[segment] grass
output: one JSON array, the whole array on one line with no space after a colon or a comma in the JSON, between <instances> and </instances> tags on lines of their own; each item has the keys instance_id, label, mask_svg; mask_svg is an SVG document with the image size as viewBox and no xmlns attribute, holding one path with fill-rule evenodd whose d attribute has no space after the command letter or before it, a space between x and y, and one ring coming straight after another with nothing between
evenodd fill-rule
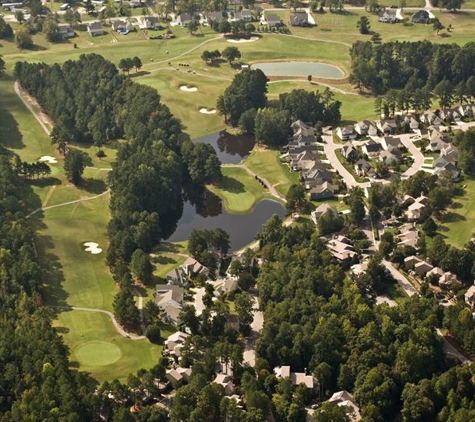
<instances>
[{"instance_id":1,"label":"grass","mask_svg":"<svg viewBox=\"0 0 475 422\"><path fill-rule=\"evenodd\" d=\"M117 378L124 383L129 373L135 373L142 368L149 369L155 365L161 355L162 346L152 344L147 340L130 340L117 333L109 317L105 314L83 311L69 311L60 313L55 324L65 341L66 345L70 348L72 361L77 361L81 370L88 372L100 382L109 381ZM174 331L170 327L163 325L161 334L164 339Z\"/></svg>"},{"instance_id":2,"label":"grass","mask_svg":"<svg viewBox=\"0 0 475 422\"><path fill-rule=\"evenodd\" d=\"M439 232L446 238L446 242L461 249L471 238L474 231L473 224L475 220L475 180L466 178L463 182L463 186L465 184L464 195L459 197L455 197L453 206L442 216L442 220L439 224Z\"/></svg>"},{"instance_id":3,"label":"grass","mask_svg":"<svg viewBox=\"0 0 475 422\"><path fill-rule=\"evenodd\" d=\"M185 262L186 258L187 257L171 253L162 253L158 254L154 254L152 257L152 261L155 266L154 276L160 278L165 279L168 273L174 269L177 268Z\"/></svg>"},{"instance_id":4,"label":"grass","mask_svg":"<svg viewBox=\"0 0 475 422\"><path fill-rule=\"evenodd\" d=\"M223 174L223 180L216 186L209 186L208 188L222 199L227 210L232 213L239 214L245 214L251 212L254 207L260 200L265 198L274 199L274 197L251 175L243 168L223 166L222 170Z\"/></svg>"},{"instance_id":5,"label":"grass","mask_svg":"<svg viewBox=\"0 0 475 422\"><path fill-rule=\"evenodd\" d=\"M244 164L258 175L266 178L282 195L286 194L291 185L299 183L299 173L295 172L291 173L288 167L281 163L279 157L279 151L260 148L257 145L253 150L248 158L243 161Z\"/></svg>"}]
</instances>

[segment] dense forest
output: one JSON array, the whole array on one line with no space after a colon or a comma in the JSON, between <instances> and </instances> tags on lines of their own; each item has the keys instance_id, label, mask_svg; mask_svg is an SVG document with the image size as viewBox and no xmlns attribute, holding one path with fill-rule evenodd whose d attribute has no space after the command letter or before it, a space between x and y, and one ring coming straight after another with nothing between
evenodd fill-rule
<instances>
[{"instance_id":1,"label":"dense forest","mask_svg":"<svg viewBox=\"0 0 475 422\"><path fill-rule=\"evenodd\" d=\"M37 99L42 108L55 122L51 139L67 154L69 143L93 143L100 148L110 140L124 139L128 142L121 142L110 175L111 201L110 205L112 217L108 229L110 245L106 259L121 282L123 278L130 279L130 273L124 270L135 250L140 249L146 252L162 238L171 234L182 212L182 192L185 184L202 185L221 177L220 163L213 148L208 145L191 143L182 132L181 124L160 101L160 95L152 88L134 83L126 76L120 74L115 65L96 54L83 55L76 61L68 61L62 66L17 62L15 68L15 77L27 91Z\"/></svg>"},{"instance_id":2,"label":"dense forest","mask_svg":"<svg viewBox=\"0 0 475 422\"><path fill-rule=\"evenodd\" d=\"M437 95L448 89L455 95L459 90L466 96L475 97L475 43L471 42L462 47L456 44L434 44L429 41L409 42L390 42L379 45L374 45L370 42L359 41L354 43L350 51L351 59L351 74L350 79L358 88L371 90L374 95L384 95L390 90L404 90L408 95L420 97L425 101L426 93L434 90Z\"/></svg>"}]
</instances>

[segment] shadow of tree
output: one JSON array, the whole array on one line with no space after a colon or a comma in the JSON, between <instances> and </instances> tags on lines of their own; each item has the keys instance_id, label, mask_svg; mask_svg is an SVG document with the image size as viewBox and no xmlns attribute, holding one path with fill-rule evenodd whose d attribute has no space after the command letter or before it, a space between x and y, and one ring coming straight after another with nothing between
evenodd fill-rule
<instances>
[{"instance_id":1,"label":"shadow of tree","mask_svg":"<svg viewBox=\"0 0 475 422\"><path fill-rule=\"evenodd\" d=\"M443 223L451 223L461 221L466 221L466 217L462 215L452 212L449 211L442 216L441 221Z\"/></svg>"},{"instance_id":2,"label":"shadow of tree","mask_svg":"<svg viewBox=\"0 0 475 422\"><path fill-rule=\"evenodd\" d=\"M236 179L233 178L228 176L223 176L219 184L218 183L218 187L226 191L237 194L245 192L245 185L241 182Z\"/></svg>"},{"instance_id":3,"label":"shadow of tree","mask_svg":"<svg viewBox=\"0 0 475 422\"><path fill-rule=\"evenodd\" d=\"M153 257L153 262L162 265L173 264L177 262L176 260L170 257L165 256L161 255L163 256L158 256L154 258Z\"/></svg>"},{"instance_id":4,"label":"shadow of tree","mask_svg":"<svg viewBox=\"0 0 475 422\"><path fill-rule=\"evenodd\" d=\"M2 131L0 131L0 144L7 148L22 149L26 146L23 142L23 137L18 127L18 123L12 114L7 110L2 108L0 111L0 127L2 127Z\"/></svg>"},{"instance_id":5,"label":"shadow of tree","mask_svg":"<svg viewBox=\"0 0 475 422\"><path fill-rule=\"evenodd\" d=\"M107 186L105 182L103 180L91 178L87 178L82 180L82 182L79 188L85 190L90 193L97 194L103 193L103 192L107 190Z\"/></svg>"}]
</instances>

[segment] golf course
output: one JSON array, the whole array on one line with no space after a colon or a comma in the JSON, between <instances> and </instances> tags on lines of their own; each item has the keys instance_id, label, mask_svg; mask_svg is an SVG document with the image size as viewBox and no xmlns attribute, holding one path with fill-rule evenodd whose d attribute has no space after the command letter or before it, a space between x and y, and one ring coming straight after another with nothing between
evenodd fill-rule
<instances>
[{"instance_id":1,"label":"golf course","mask_svg":"<svg viewBox=\"0 0 475 422\"><path fill-rule=\"evenodd\" d=\"M108 245L107 225L110 220L108 174L117 152L118 140L104 146L105 157L98 158L96 146L78 147L91 157L92 163L83 174L84 182L78 187L68 182L63 170L64 158L52 143L43 125L52 130L51 122L40 123L37 117L41 111L35 101L15 93L13 75L14 64L19 61L54 63L62 64L83 54L97 53L116 64L123 58L138 56L144 64L139 71L131 70L129 75L135 82L153 87L158 91L162 101L182 123L184 132L194 139L226 128L223 116L216 112L216 101L244 64L278 61L309 61L338 66L344 74L343 78L333 80L313 77L310 83L306 77L269 78L268 99L277 101L279 94L295 89L322 90L329 87L341 104L342 121L349 122L375 117L373 97L359 92L349 83L351 42L370 39L360 33L355 25L365 10L351 10L340 14L315 14L316 27L310 28L292 28L291 35L258 32L253 42L231 44L227 38L208 27L202 27L192 36L186 28L172 27L174 39L148 39L151 34L140 31L116 37L108 25L104 36L92 37L84 30L77 30L76 38L58 43L49 43L41 32L33 35L34 49L20 51L14 41L2 40L0 54L6 64L6 76L0 79L0 143L25 161L32 162L44 157L51 157L51 176L26 183L21 188L29 193L26 206L32 226L37 229L38 237L35 241L43 275L43 296L45 303L55 310L55 324L71 351L71 358L99 381L125 380L129 373L154 366L161 355L162 346L152 344L145 338L129 338L119 331L107 313L112 311L114 296L119 290L105 262ZM238 165L222 166L223 180L218 184L207 187L221 198L229 213L248 214L261 199L270 199L282 202L290 186L299 181L299 174L290 172L280 161L279 152L256 145L250 155ZM464 44L474 39L473 14L433 10L446 27L451 24L454 30L441 36L436 35L431 25L400 24L396 27L378 22L377 16L369 15L372 30L380 34L383 42L393 40L407 41L428 40L438 43L446 42ZM454 213L467 221L445 224L447 240L459 246L470 239L474 208L475 182L467 181L466 193ZM152 255L156 277L165 277L167 273L185 261L186 245L181 245L160 248ZM242 56L238 63L229 64L223 60L213 65L206 64L201 57L204 51L222 50L231 45L237 46ZM152 299L153 285L138 289L145 303ZM173 327L163 324L160 337L165 338L174 331ZM255 175L265 180L276 192L264 188ZM290 11L276 11L288 23ZM71 308L86 308L90 310L76 310Z\"/></svg>"}]
</instances>

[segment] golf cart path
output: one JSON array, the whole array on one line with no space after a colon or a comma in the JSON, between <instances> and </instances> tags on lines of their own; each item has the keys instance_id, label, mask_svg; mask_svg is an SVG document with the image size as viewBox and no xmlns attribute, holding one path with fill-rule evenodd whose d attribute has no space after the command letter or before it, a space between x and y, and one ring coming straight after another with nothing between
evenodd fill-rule
<instances>
[{"instance_id":1,"label":"golf cart path","mask_svg":"<svg viewBox=\"0 0 475 422\"><path fill-rule=\"evenodd\" d=\"M254 177L258 177L266 186L271 194L276 198L284 202L287 202L284 196L279 192L275 189L275 188L268 180L261 176L257 174L250 169L244 164L226 164L225 167L229 167L242 168L248 172L248 174L252 175Z\"/></svg>"},{"instance_id":2,"label":"golf cart path","mask_svg":"<svg viewBox=\"0 0 475 422\"><path fill-rule=\"evenodd\" d=\"M68 310L81 311L102 313L109 316L117 332L122 336L128 338L132 340L141 340L146 338L144 335L140 336L127 333L117 321L113 313L99 308L76 307L74 306L52 306L57 309ZM143 297L140 292L136 289L136 293L139 298L138 304L138 308L142 316Z\"/></svg>"},{"instance_id":3,"label":"golf cart path","mask_svg":"<svg viewBox=\"0 0 475 422\"><path fill-rule=\"evenodd\" d=\"M82 202L93 200L106 195L110 192L110 189L105 190L107 191L102 192L102 193L91 197L87 197L75 200L62 203L44 207L40 207L36 209L26 216L26 218L29 218L35 214L41 211L45 211L46 210L65 206L75 204Z\"/></svg>"}]
</instances>

